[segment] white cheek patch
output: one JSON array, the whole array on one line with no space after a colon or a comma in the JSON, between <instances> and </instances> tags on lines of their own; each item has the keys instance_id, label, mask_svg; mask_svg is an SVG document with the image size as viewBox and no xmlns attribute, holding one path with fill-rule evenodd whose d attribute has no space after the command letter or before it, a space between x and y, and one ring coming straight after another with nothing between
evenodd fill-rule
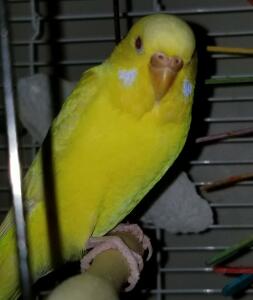
<instances>
[{"instance_id":1,"label":"white cheek patch","mask_svg":"<svg viewBox=\"0 0 253 300\"><path fill-rule=\"evenodd\" d=\"M193 90L193 87L191 83L188 79L185 79L183 82L183 88L182 86L183 91L183 95L186 97L188 97L192 94Z\"/></svg>"},{"instance_id":2,"label":"white cheek patch","mask_svg":"<svg viewBox=\"0 0 253 300\"><path fill-rule=\"evenodd\" d=\"M131 69L129 70L119 70L118 75L120 81L122 81L123 85L126 86L131 86L134 82L136 78L137 74L137 70L135 69Z\"/></svg>"}]
</instances>

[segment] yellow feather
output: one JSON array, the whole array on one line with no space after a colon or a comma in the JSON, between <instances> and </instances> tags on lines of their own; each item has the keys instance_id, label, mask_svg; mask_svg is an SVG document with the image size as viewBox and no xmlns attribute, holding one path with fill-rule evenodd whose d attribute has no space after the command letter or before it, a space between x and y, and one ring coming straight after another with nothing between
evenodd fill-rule
<instances>
[{"instance_id":1,"label":"yellow feather","mask_svg":"<svg viewBox=\"0 0 253 300\"><path fill-rule=\"evenodd\" d=\"M104 235L125 217L164 174L179 154L185 142L191 121L191 110L196 68L195 45L194 37L189 27L178 18L167 15L155 15L141 19L132 29L128 35L113 52L111 56L101 65L86 72L53 123L50 133L52 140L52 155L57 213L59 223L61 247L64 260L78 259L89 237ZM28 230L32 269L34 280L51 270L53 266L50 251L48 227L45 205L45 199L48 194L44 191L42 157L43 146L36 157L24 179L24 196L26 200ZM0 261L4 261L0 268L0 299L15 299L18 289L12 217L10 213L0 230ZM184 62L184 67L179 73L168 93L158 101L155 97L149 72L149 63L151 55L159 50L169 55L179 55ZM143 41L143 48L140 53L136 52L134 41L139 35ZM130 71L135 74L130 84L119 76ZM6 281L6 272L10 275Z\"/></svg>"}]
</instances>

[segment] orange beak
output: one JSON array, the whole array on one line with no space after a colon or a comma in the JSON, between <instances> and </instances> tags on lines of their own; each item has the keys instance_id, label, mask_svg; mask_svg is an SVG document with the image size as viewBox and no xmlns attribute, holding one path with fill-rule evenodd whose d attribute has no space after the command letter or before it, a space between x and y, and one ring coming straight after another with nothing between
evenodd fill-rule
<instances>
[{"instance_id":1,"label":"orange beak","mask_svg":"<svg viewBox=\"0 0 253 300\"><path fill-rule=\"evenodd\" d=\"M172 85L178 73L182 68L183 67L183 63L182 59L176 56L171 56L169 57L165 55L165 54L161 52L156 52L158 53L153 54L150 60L150 67L149 65L150 71L151 79L154 90L155 91L156 99L159 100L166 94Z\"/></svg>"}]
</instances>

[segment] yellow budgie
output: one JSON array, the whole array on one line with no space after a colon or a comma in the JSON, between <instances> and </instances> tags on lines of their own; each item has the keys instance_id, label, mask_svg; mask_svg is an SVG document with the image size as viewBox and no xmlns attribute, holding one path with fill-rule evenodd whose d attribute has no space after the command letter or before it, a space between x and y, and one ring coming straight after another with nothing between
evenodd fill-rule
<instances>
[{"instance_id":1,"label":"yellow budgie","mask_svg":"<svg viewBox=\"0 0 253 300\"><path fill-rule=\"evenodd\" d=\"M61 250L64 261L79 259L85 244L89 238L102 236L117 225L139 202L164 174L178 156L185 142L191 121L191 111L196 69L195 39L191 30L187 24L175 16L159 14L142 18L133 27L104 63L85 72L78 84L65 103L60 113L53 123L50 132L52 139L52 156L57 214L60 234ZM24 179L24 193L32 273L34 281L53 269L49 243L48 226L45 204L45 200L49 193L44 191L42 171L42 150L36 156ZM18 266L15 251L14 229L12 211L10 211L0 229L0 300L16 299L19 293Z\"/></svg>"}]
</instances>

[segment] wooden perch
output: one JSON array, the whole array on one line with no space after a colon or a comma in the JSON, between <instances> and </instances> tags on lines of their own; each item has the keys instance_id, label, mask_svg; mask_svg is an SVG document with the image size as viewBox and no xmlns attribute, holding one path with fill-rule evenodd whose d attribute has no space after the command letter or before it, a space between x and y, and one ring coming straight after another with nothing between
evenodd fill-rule
<instances>
[{"instance_id":1,"label":"wooden perch","mask_svg":"<svg viewBox=\"0 0 253 300\"><path fill-rule=\"evenodd\" d=\"M62 300L66 299L81 300L119 300L119 292L126 283L129 276L129 268L125 259L118 250L111 249L106 251L105 251L95 257L90 267L86 272L70 278L57 287L47 299L50 300ZM123 232L125 233L116 233L113 235L119 236L127 245L129 247L137 253L143 256L143 248L134 236L130 233Z\"/></svg>"},{"instance_id":2,"label":"wooden perch","mask_svg":"<svg viewBox=\"0 0 253 300\"><path fill-rule=\"evenodd\" d=\"M253 274L253 267L245 267L241 266L237 267L215 266L213 269L213 270L215 273L226 274Z\"/></svg>"},{"instance_id":3,"label":"wooden perch","mask_svg":"<svg viewBox=\"0 0 253 300\"><path fill-rule=\"evenodd\" d=\"M248 127L250 128L245 128L241 129L228 131L219 133L197 138L195 141L197 143L211 142L220 140L233 137L237 137L246 135L253 134L253 127Z\"/></svg>"},{"instance_id":4,"label":"wooden perch","mask_svg":"<svg viewBox=\"0 0 253 300\"><path fill-rule=\"evenodd\" d=\"M216 180L205 185L204 185L200 188L202 192L203 191L208 192L219 189L234 185L235 184L242 181L248 180L253 178L253 173L248 173L246 174L241 174L233 176L230 176L222 179Z\"/></svg>"},{"instance_id":5,"label":"wooden perch","mask_svg":"<svg viewBox=\"0 0 253 300\"><path fill-rule=\"evenodd\" d=\"M240 241L234 245L228 248L214 256L209 259L206 263L208 265L220 265L220 264L225 262L240 254L240 253L244 253L245 251L250 249L253 245L253 236L249 236L249 237Z\"/></svg>"},{"instance_id":6,"label":"wooden perch","mask_svg":"<svg viewBox=\"0 0 253 300\"><path fill-rule=\"evenodd\" d=\"M249 75L250 76L241 75L237 75L239 76L223 76L210 78L205 80L205 84L210 85L215 85L238 84L246 84L253 83L253 76Z\"/></svg>"},{"instance_id":7,"label":"wooden perch","mask_svg":"<svg viewBox=\"0 0 253 300\"><path fill-rule=\"evenodd\" d=\"M253 48L247 48L235 47L231 47L213 46L207 46L207 51L213 53L219 53L232 54L249 55L253 55Z\"/></svg>"}]
</instances>

